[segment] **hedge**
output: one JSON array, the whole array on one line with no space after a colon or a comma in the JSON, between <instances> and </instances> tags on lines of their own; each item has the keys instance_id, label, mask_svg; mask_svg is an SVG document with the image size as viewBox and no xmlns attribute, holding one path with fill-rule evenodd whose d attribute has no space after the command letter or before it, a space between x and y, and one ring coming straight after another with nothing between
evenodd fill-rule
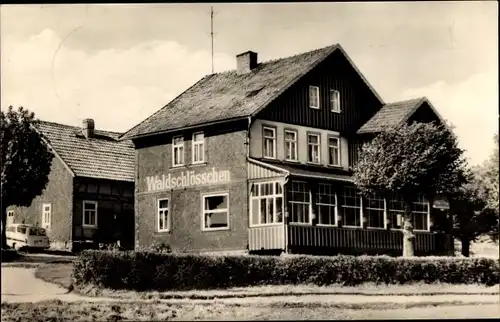
<instances>
[{"instance_id":1,"label":"hedge","mask_svg":"<svg viewBox=\"0 0 500 322\"><path fill-rule=\"evenodd\" d=\"M161 252L125 252L88 250L81 253L74 263L73 274L77 285L93 285L106 288L138 291L151 290L159 291L239 287L258 285L307 284L324 285L338 284L347 285L357 285L366 282L392 284L401 284L418 282L429 283L473 284L494 285L500 283L500 265L498 260L482 258L465 258L443 257L426 258L422 257L408 258L397 258L386 256L303 256L283 257L261 256L214 256L191 254L176 254Z\"/></svg>"}]
</instances>

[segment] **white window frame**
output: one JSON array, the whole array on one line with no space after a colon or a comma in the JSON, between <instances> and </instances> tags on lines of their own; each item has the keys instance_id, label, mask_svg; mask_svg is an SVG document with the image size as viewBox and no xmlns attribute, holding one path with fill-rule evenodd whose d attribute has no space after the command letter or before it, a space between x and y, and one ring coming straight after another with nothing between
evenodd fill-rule
<instances>
[{"instance_id":1,"label":"white window frame","mask_svg":"<svg viewBox=\"0 0 500 322\"><path fill-rule=\"evenodd\" d=\"M423 202L419 201L413 202L412 207L416 204L427 204L427 213L426 211L427 217L426 215L427 223L427 229L423 230L415 228L415 213L425 214L425 212L421 212L413 210L412 208L413 224L413 230L419 232L430 232L431 221L430 214L430 209L431 207L430 202L427 198L423 197L417 197L419 198L423 198ZM390 215L390 211L394 212L398 214L401 221L401 223L400 228L395 228L391 227L391 229L392 230L403 230L403 221L404 209L401 210L397 209L393 209L389 207L390 203L388 202L387 202L386 223ZM391 221L391 226L392 226L393 223ZM394 200L398 200L396 199L391 199ZM403 206L404 208L404 203ZM387 222L386 225L387 227Z\"/></svg>"},{"instance_id":2,"label":"white window frame","mask_svg":"<svg viewBox=\"0 0 500 322\"><path fill-rule=\"evenodd\" d=\"M14 210L8 210L7 213L6 226L10 224L13 224L14 222Z\"/></svg>"},{"instance_id":3,"label":"white window frame","mask_svg":"<svg viewBox=\"0 0 500 322\"><path fill-rule=\"evenodd\" d=\"M342 112L341 111L340 100L340 92L337 90L331 89L330 92L330 98L331 108L331 112L338 113Z\"/></svg>"},{"instance_id":4,"label":"white window frame","mask_svg":"<svg viewBox=\"0 0 500 322\"><path fill-rule=\"evenodd\" d=\"M94 228L98 227L98 202L96 201L88 200L84 200L82 203L82 217L83 215L82 222L82 226L85 227L89 227ZM85 204L91 204L95 205L95 224L91 224L85 223L85 213L87 210L85 206L87 205ZM94 210L90 210L88 211L92 211Z\"/></svg>"},{"instance_id":5,"label":"white window frame","mask_svg":"<svg viewBox=\"0 0 500 322\"><path fill-rule=\"evenodd\" d=\"M184 146L184 136L182 135L177 135L172 137L172 166L175 167L179 167L184 165L184 153L185 155ZM179 156L182 157L182 162L180 163L176 163L176 150L179 150L179 148L182 152L179 153ZM180 144L175 144L175 140L177 139L180 138L182 139L182 143Z\"/></svg>"},{"instance_id":6,"label":"white window frame","mask_svg":"<svg viewBox=\"0 0 500 322\"><path fill-rule=\"evenodd\" d=\"M158 232L170 232L171 230L171 217L170 206L170 202L169 198L161 198L157 199L157 209L156 213L157 229ZM163 219L164 227L160 227L160 219L161 213L163 210ZM165 208L160 208L160 203L166 200L167 202L167 207Z\"/></svg>"},{"instance_id":7,"label":"white window frame","mask_svg":"<svg viewBox=\"0 0 500 322\"><path fill-rule=\"evenodd\" d=\"M230 230L230 205L229 194L228 190L223 192L219 192L206 194L201 194L201 208L202 212L201 217L202 217L201 222L201 227L202 231L215 231ZM220 213L227 212L227 227L205 228L205 216L207 212L216 213ZM218 209L209 211L205 209L205 199L212 197L218 197L221 196L225 196L227 201L227 208L223 209Z\"/></svg>"},{"instance_id":8,"label":"white window frame","mask_svg":"<svg viewBox=\"0 0 500 322\"><path fill-rule=\"evenodd\" d=\"M427 211L425 212L417 211L414 209L412 209L413 225L413 229L414 231L423 232L429 232L430 230L430 203L428 199L423 196L417 196L417 201L413 202L412 206L414 206L418 204L425 205L427 206ZM426 214L427 228L425 229L416 229L415 220L415 214Z\"/></svg>"},{"instance_id":9,"label":"white window frame","mask_svg":"<svg viewBox=\"0 0 500 322\"><path fill-rule=\"evenodd\" d=\"M278 225L282 225L284 221L284 204L285 200L284 195L284 188L281 181L265 181L253 183L252 192L250 199L250 218L249 222L251 227L272 226ZM274 212L272 222L268 223L261 223L261 210L260 203L262 199L266 199L266 200L272 199L273 207ZM258 223L256 224L253 223L253 201L258 199L258 215L257 219ZM266 195L262 195L261 190L261 186L266 184L272 184L272 194ZM281 197L281 221L277 222L277 199ZM281 188L281 193L277 193L276 189L276 185L279 185ZM257 190L257 195L253 194Z\"/></svg>"},{"instance_id":10,"label":"white window frame","mask_svg":"<svg viewBox=\"0 0 500 322\"><path fill-rule=\"evenodd\" d=\"M367 212L363 211L363 215L367 222L366 228L369 229L376 229L374 230L380 229L378 230L386 229L387 225L387 211L385 198L382 196L383 197L377 196L373 196L375 197L370 197L362 198L366 200L365 210L368 210ZM381 211L382 209L382 214L383 226L381 227L373 227L369 226L369 218L368 218L369 210ZM383 205L383 208L379 208L371 207L368 199L372 199L382 201Z\"/></svg>"},{"instance_id":11,"label":"white window frame","mask_svg":"<svg viewBox=\"0 0 500 322\"><path fill-rule=\"evenodd\" d=\"M284 134L284 138L285 156L285 160L290 161L298 161L298 131L296 130L285 129ZM288 151L289 149L293 144L294 148L294 154L293 158L287 158ZM287 139L287 134L288 134L292 132L294 136L294 140L291 140Z\"/></svg>"},{"instance_id":12,"label":"white window frame","mask_svg":"<svg viewBox=\"0 0 500 322\"><path fill-rule=\"evenodd\" d=\"M397 196L392 195L388 201L387 202L387 207L386 224L387 226L387 221L391 219L391 212L397 213L396 214L396 220L400 219L401 223L400 222L399 228L396 228L392 227L395 224L391 220L391 230L402 230L403 219L404 209L404 205L403 203L402 209L395 209L391 208L391 204L393 201L400 202L402 201L398 199L397 200Z\"/></svg>"},{"instance_id":13,"label":"white window frame","mask_svg":"<svg viewBox=\"0 0 500 322\"><path fill-rule=\"evenodd\" d=\"M205 139L204 132L200 131L201 132L196 132L192 134L192 163L195 164L200 164L205 163ZM195 153L196 149L199 149L199 156L201 156L200 160L196 160L195 158L196 154ZM203 136L201 141L195 141L195 139L196 135L200 135L200 134Z\"/></svg>"},{"instance_id":14,"label":"white window frame","mask_svg":"<svg viewBox=\"0 0 500 322\"><path fill-rule=\"evenodd\" d=\"M308 98L309 102L309 107L313 109L320 109L320 95L319 86L309 86ZM312 102L311 97L311 91L315 91L317 100L316 102ZM317 105L314 105L314 103L317 103Z\"/></svg>"},{"instance_id":15,"label":"white window frame","mask_svg":"<svg viewBox=\"0 0 500 322\"><path fill-rule=\"evenodd\" d=\"M340 167L341 165L341 146L340 148L341 142L340 137L336 136L331 136L331 135L327 137L328 141L328 164L331 166ZM330 161L331 153L331 149L333 148L337 149L337 163L331 163ZM333 139L337 141L337 145L335 148L332 144L331 146L330 140Z\"/></svg>"},{"instance_id":16,"label":"white window frame","mask_svg":"<svg viewBox=\"0 0 500 322\"><path fill-rule=\"evenodd\" d=\"M276 128L267 126L263 126L262 131L263 142L262 140L263 148L263 157L269 159L276 159L276 145L277 141ZM273 147L272 152L273 156L266 156L265 154L266 150L269 151L267 145L269 141L272 141ZM273 136L271 137L265 135L265 130L269 130L273 132Z\"/></svg>"},{"instance_id":17,"label":"white window frame","mask_svg":"<svg viewBox=\"0 0 500 322\"><path fill-rule=\"evenodd\" d=\"M337 194L332 184L322 183L318 183L318 188L316 192L316 204L317 212L316 210L317 216L317 225L320 226L327 226L334 227L338 226L338 201ZM324 206L333 207L334 213L333 224L329 224L321 223L320 220L321 216L320 215L319 206ZM320 201L320 195L328 195L333 196L334 202L334 204L322 203ZM329 186L330 192L329 194L325 193L320 193L321 189L319 188L322 186Z\"/></svg>"},{"instance_id":18,"label":"white window frame","mask_svg":"<svg viewBox=\"0 0 500 322\"><path fill-rule=\"evenodd\" d=\"M308 163L317 164L321 164L321 135L317 133L307 133L307 161ZM314 146L317 147L318 153L318 159L317 161L311 160L308 158L310 157L309 150L310 146ZM308 139L312 136L314 136L318 138L318 142L316 143L311 143Z\"/></svg>"},{"instance_id":19,"label":"white window frame","mask_svg":"<svg viewBox=\"0 0 500 322\"><path fill-rule=\"evenodd\" d=\"M51 225L52 211L52 207L50 203L45 203L43 204L42 205L42 228L48 229L46 228L49 228L50 230ZM46 212L46 207L49 207L49 210L47 211ZM47 219L48 216L48 221Z\"/></svg>"},{"instance_id":20,"label":"white window frame","mask_svg":"<svg viewBox=\"0 0 500 322\"><path fill-rule=\"evenodd\" d=\"M342 214L342 227L351 228L363 228L363 199L359 194L359 193L356 188L346 187L344 187L341 196L344 200L340 206L340 208L346 208L359 209L359 219L360 223L359 226L344 224L346 223L346 219L344 214ZM348 206L344 205L346 196L345 192L346 192L345 188L353 189L355 194L358 195L360 201L359 206ZM347 197L351 197L353 196L349 196Z\"/></svg>"},{"instance_id":21,"label":"white window frame","mask_svg":"<svg viewBox=\"0 0 500 322\"><path fill-rule=\"evenodd\" d=\"M288 203L292 204L296 204L307 205L309 221L307 222L303 222L293 221L294 214L293 213L293 208L291 205L289 208L290 215L289 216L289 223L296 225L312 225L313 220L312 197L312 193L310 185L307 182L298 180L293 180L293 181L290 185L290 191L292 195L293 193L293 182L304 184L305 184L308 189L307 193L309 197L309 201L307 202L299 201L295 201L291 198L288 198ZM305 193L302 191L298 191L296 192Z\"/></svg>"}]
</instances>

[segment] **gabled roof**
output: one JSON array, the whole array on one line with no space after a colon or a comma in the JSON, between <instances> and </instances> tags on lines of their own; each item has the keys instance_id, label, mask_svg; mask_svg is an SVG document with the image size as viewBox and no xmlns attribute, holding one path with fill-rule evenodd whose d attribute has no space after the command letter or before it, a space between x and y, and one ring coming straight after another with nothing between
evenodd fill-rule
<instances>
[{"instance_id":1,"label":"gabled roof","mask_svg":"<svg viewBox=\"0 0 500 322\"><path fill-rule=\"evenodd\" d=\"M422 98L411 99L403 101L390 103L386 104L370 119L357 131L358 134L375 133L382 131L385 127L396 127L400 126L408 120L418 109L422 104L427 103L443 124L446 125L444 120L426 97L420 97Z\"/></svg>"},{"instance_id":2,"label":"gabled roof","mask_svg":"<svg viewBox=\"0 0 500 322\"><path fill-rule=\"evenodd\" d=\"M349 62L360 77L381 103L383 101L352 62L340 45L334 45L285 58L259 63L256 68L247 74L240 75L234 70L205 76L200 80L161 109L131 129L122 136L123 139L130 139L148 135L163 133L180 129L248 117L256 114L308 72L336 51L340 51Z\"/></svg>"},{"instance_id":3,"label":"gabled roof","mask_svg":"<svg viewBox=\"0 0 500 322\"><path fill-rule=\"evenodd\" d=\"M94 136L89 138L85 138L80 127L66 125L50 122L40 121L35 124L35 128L41 133L47 143L75 176L133 182L135 170L135 152L133 143L128 140L119 141L118 138L121 133L98 130L94 130Z\"/></svg>"}]
</instances>

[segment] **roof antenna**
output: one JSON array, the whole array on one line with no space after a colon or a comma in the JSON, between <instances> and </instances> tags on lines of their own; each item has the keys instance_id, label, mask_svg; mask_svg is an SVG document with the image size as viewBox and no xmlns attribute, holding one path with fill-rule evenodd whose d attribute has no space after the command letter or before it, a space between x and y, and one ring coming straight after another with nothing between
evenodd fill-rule
<instances>
[{"instance_id":1,"label":"roof antenna","mask_svg":"<svg viewBox=\"0 0 500 322\"><path fill-rule=\"evenodd\" d=\"M214 74L214 60L213 43L213 34L214 36L213 29L213 6L211 6L211 50L212 68L212 74Z\"/></svg>"}]
</instances>

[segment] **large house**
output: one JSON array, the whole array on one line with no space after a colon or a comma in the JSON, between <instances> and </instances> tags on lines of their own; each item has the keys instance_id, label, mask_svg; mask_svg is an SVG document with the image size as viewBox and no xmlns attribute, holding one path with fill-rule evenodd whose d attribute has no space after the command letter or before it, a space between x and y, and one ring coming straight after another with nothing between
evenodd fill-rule
<instances>
[{"instance_id":1,"label":"large house","mask_svg":"<svg viewBox=\"0 0 500 322\"><path fill-rule=\"evenodd\" d=\"M47 184L42 194L34 199L29 207L8 207L7 212L7 223L22 223L33 224L45 228L51 242L51 248L58 249L75 250L88 244L82 243L114 243L119 241L122 247L133 249L134 245L134 147L131 141L117 139L120 133L96 130L93 119L84 119L82 128L49 122L41 121L34 126L54 156Z\"/></svg>"},{"instance_id":2,"label":"large house","mask_svg":"<svg viewBox=\"0 0 500 322\"><path fill-rule=\"evenodd\" d=\"M339 44L289 57L260 63L255 52L249 51L236 56L237 69L205 76L161 109L125 133L121 138L133 141L136 149L135 217L136 221L135 248L159 244L169 245L174 251L212 251L331 253L402 253L401 214L403 210L401 200L396 196L389 199L361 197L352 182L352 167L356 162L358 148L387 125L397 126L406 122L444 122L426 97L395 103L385 103L356 67ZM423 195L414 204L417 255L443 253L443 236L433 231L431 206Z\"/></svg>"}]
</instances>

